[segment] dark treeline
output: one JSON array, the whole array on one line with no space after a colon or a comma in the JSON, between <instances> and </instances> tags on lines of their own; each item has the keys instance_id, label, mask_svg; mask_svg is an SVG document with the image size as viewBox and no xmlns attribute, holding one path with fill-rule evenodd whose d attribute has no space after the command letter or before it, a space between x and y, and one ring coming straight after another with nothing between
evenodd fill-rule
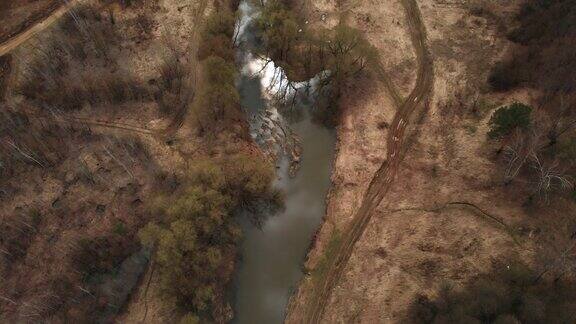
<instances>
[{"instance_id":1,"label":"dark treeline","mask_svg":"<svg viewBox=\"0 0 576 324\"><path fill-rule=\"evenodd\" d=\"M576 283L561 278L551 281L545 281L521 263L513 263L509 265L501 265L500 270L485 274L461 288L456 288L444 286L436 297L431 298L421 295L413 303L408 311L411 323L458 324L487 323L504 324L527 323L574 323L576 319L574 311L576 304Z\"/></svg>"},{"instance_id":2,"label":"dark treeline","mask_svg":"<svg viewBox=\"0 0 576 324\"><path fill-rule=\"evenodd\" d=\"M48 107L66 111L80 109L87 104L93 106L104 105L115 106L132 101L152 100L152 89L144 83L137 80L134 76L111 72L118 64L116 58L121 43L127 41L126 37L118 33L118 29L112 17L103 13L96 6L84 5L76 8L64 18L48 43L31 46L30 51L32 59L24 71L24 77L15 91L43 107ZM151 32L152 24L142 24L137 21L131 21L141 38L145 38Z\"/></svg>"},{"instance_id":3,"label":"dark treeline","mask_svg":"<svg viewBox=\"0 0 576 324\"><path fill-rule=\"evenodd\" d=\"M522 7L516 18L515 27L508 34L508 38L519 45L513 51L508 59L496 66L490 78L490 83L495 90L508 90L521 85L525 85L549 92L573 92L576 85L576 76L572 72L576 67L576 19L576 0L528 0Z\"/></svg>"}]
</instances>

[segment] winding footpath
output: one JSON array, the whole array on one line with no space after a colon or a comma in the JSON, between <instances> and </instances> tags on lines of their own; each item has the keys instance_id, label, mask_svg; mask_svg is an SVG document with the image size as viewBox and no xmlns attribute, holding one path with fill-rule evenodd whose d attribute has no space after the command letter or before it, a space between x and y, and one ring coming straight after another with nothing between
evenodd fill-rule
<instances>
[{"instance_id":1,"label":"winding footpath","mask_svg":"<svg viewBox=\"0 0 576 324\"><path fill-rule=\"evenodd\" d=\"M406 18L409 26L411 38L416 54L419 66L416 85L408 97L401 105L397 111L391 125L387 140L388 151L386 160L375 174L366 192L361 205L343 236L342 241L334 255L328 262L328 270L326 275L315 289L313 297L309 304L305 317L305 323L320 323L334 287L341 280L346 266L352 254L355 244L363 234L372 216L374 211L391 188L407 148L405 143L411 132L407 128L414 117L419 115L417 111L426 109L429 100L432 93L434 76L433 71L433 62L426 45L426 32L416 0L401 0L406 13ZM387 84L387 88L391 89L391 86Z\"/></svg>"}]
</instances>

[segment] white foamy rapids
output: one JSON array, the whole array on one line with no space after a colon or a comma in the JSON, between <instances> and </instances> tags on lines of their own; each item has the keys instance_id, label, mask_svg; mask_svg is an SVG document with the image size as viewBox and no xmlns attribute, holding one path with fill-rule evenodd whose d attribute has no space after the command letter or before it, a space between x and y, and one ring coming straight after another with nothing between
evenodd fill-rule
<instances>
[{"instance_id":1,"label":"white foamy rapids","mask_svg":"<svg viewBox=\"0 0 576 324\"><path fill-rule=\"evenodd\" d=\"M306 89L306 95L314 94L321 79L327 77L330 72L324 71L318 74L308 81L298 82L290 82L282 68L278 66L271 60L267 58L258 58L249 53L249 57L241 72L245 75L250 76L259 76L263 93L267 99L291 99L296 93L303 94L305 92L299 90Z\"/></svg>"}]
</instances>

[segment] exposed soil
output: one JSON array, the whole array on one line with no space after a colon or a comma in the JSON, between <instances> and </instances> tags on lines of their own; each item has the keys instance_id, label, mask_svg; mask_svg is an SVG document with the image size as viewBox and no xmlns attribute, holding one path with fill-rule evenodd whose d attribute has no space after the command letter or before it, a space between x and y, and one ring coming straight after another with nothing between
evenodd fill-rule
<instances>
[{"instance_id":1,"label":"exposed soil","mask_svg":"<svg viewBox=\"0 0 576 324\"><path fill-rule=\"evenodd\" d=\"M15 0L11 1L3 1L0 5L0 20L2 23L0 26L0 44L1 44L26 30L39 22L63 5L62 0Z\"/></svg>"},{"instance_id":2,"label":"exposed soil","mask_svg":"<svg viewBox=\"0 0 576 324\"><path fill-rule=\"evenodd\" d=\"M325 310L326 304L335 285L340 281L344 269L352 253L354 246L365 230L375 209L380 203L387 193L394 181L399 165L403 160L405 148L404 144L406 131L410 124L415 118L411 115L419 107L427 105L433 84L433 66L426 45L426 32L421 20L420 12L415 2L411 1L403 1L412 40L416 50L419 67L415 88L405 100L401 106L396 106L397 110L390 127L391 131L387 137L387 159L383 162L371 181L360 206L347 230L341 234L342 243L337 246L326 266L328 270L322 282L317 283L318 287L307 314L306 322L319 322Z\"/></svg>"},{"instance_id":3,"label":"exposed soil","mask_svg":"<svg viewBox=\"0 0 576 324\"><path fill-rule=\"evenodd\" d=\"M338 134L337 154L326 218L305 265L308 275L302 282L290 305L287 323L407 322L406 311L418 294L436 295L444 281L458 285L472 280L492 267L503 267L516 255L540 270L544 266L539 255L550 254L552 236L559 246L567 246L574 218L565 212L574 208L574 203L563 197L555 198L554 209L541 200L529 206L525 204L531 191L524 182L503 186L502 167L495 154L497 147L486 139L487 125L491 110L499 104L519 100L530 103L538 94L525 90L496 95L485 92L489 67L501 57L509 44L502 35L501 23L513 15L517 3L512 1L495 4L487 1L463 2L417 1L428 36L426 42L434 62L434 86L427 114L415 120L412 134L406 140L407 152L388 194L367 219L366 229L353 246L349 259L343 258L338 246L355 241L347 239L368 201L377 202L374 186L384 175L378 171L386 155L388 162L395 148L384 140L391 138L389 130L394 130L395 100L386 84L380 83L373 86L380 90L357 90L364 99L346 104ZM366 32L371 42L378 48L389 79L404 95L417 83L418 64L409 57L420 50L418 46L405 48L415 42L410 40L410 18L404 12L401 1L384 2L354 1L306 2L306 14L312 25L326 26L320 19L324 15L328 24L345 11L348 23ZM491 14L480 16L471 14L477 6L482 6ZM485 213L469 205L445 203L456 201L467 202L481 208ZM394 44L382 40L395 39ZM321 293L333 289L331 294Z\"/></svg>"}]
</instances>

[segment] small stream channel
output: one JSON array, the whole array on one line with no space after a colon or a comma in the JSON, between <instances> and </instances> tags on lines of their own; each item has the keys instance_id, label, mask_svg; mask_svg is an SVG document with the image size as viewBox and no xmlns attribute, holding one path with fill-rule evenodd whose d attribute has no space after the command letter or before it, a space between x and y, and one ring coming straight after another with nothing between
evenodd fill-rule
<instances>
[{"instance_id":1,"label":"small stream channel","mask_svg":"<svg viewBox=\"0 0 576 324\"><path fill-rule=\"evenodd\" d=\"M302 116L296 121L290 122L276 111L272 97L278 86L278 74L280 70L274 67L273 62L265 67L263 60L254 58L250 49L255 47L254 31L249 26L258 12L256 7L251 5L249 0L243 0L240 5L240 25L238 57L242 67L242 73L238 83L242 104L249 119L253 138L265 151L270 149L270 143L275 140L289 142L291 137L298 138L297 148L288 144L282 149L282 143L274 146L277 151L277 169L275 186L285 193L285 209L277 213L268 216L260 229L247 222L243 224L244 238L241 248L241 260L235 282L234 323L283 323L288 300L302 276L302 264L314 233L320 224L325 211L325 200L330 184L331 168L334 154L335 132L313 122L308 113L310 106L301 100L293 109L300 110ZM298 171L293 178L289 176L290 170L294 163L293 149L301 153Z\"/></svg>"}]
</instances>

